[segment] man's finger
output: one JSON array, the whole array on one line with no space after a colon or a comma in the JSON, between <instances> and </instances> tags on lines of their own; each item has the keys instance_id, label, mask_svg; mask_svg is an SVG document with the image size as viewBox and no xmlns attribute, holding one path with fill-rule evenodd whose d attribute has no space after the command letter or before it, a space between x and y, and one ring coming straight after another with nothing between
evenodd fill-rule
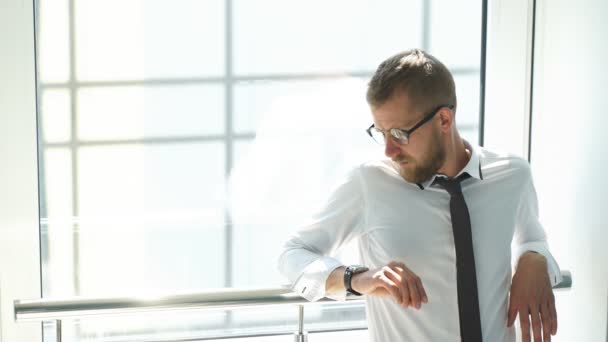
<instances>
[{"instance_id":1,"label":"man's finger","mask_svg":"<svg viewBox=\"0 0 608 342\"><path fill-rule=\"evenodd\" d=\"M412 299L412 291L408 286L407 282L402 282L400 285L404 298L402 305L405 309L406 308L410 306L413 306Z\"/></svg>"},{"instance_id":2,"label":"man's finger","mask_svg":"<svg viewBox=\"0 0 608 342\"><path fill-rule=\"evenodd\" d=\"M544 303L541 307L541 311L540 312L542 324L543 341L545 342L549 342L551 339L551 333L552 319L548 305L548 303Z\"/></svg>"},{"instance_id":3,"label":"man's finger","mask_svg":"<svg viewBox=\"0 0 608 342\"><path fill-rule=\"evenodd\" d=\"M401 292L398 286L389 278L388 278L385 274L381 275L379 279L381 280L381 286L385 288L391 295L394 299L396 303L400 304L402 303L402 299Z\"/></svg>"},{"instance_id":4,"label":"man's finger","mask_svg":"<svg viewBox=\"0 0 608 342\"><path fill-rule=\"evenodd\" d=\"M550 342L551 340L551 335L550 333L546 333L544 329L543 331L543 342Z\"/></svg>"},{"instance_id":5,"label":"man's finger","mask_svg":"<svg viewBox=\"0 0 608 342\"><path fill-rule=\"evenodd\" d=\"M428 297L424 288L422 281L418 276L416 279L417 283L417 287L420 293L422 302L427 303L428 303Z\"/></svg>"},{"instance_id":6,"label":"man's finger","mask_svg":"<svg viewBox=\"0 0 608 342\"><path fill-rule=\"evenodd\" d=\"M407 268L404 263L396 261L393 261L388 264L388 265L392 267L397 267L401 269L403 272L403 270L407 270Z\"/></svg>"},{"instance_id":7,"label":"man's finger","mask_svg":"<svg viewBox=\"0 0 608 342\"><path fill-rule=\"evenodd\" d=\"M530 310L530 314L532 323L532 327L534 340L536 342L542 342L541 323L540 313L538 309L539 308L537 308L533 306Z\"/></svg>"},{"instance_id":8,"label":"man's finger","mask_svg":"<svg viewBox=\"0 0 608 342\"><path fill-rule=\"evenodd\" d=\"M520 308L519 313L520 326L522 334L522 342L531 342L530 333L530 329L529 314L527 310L528 309L521 309Z\"/></svg>"},{"instance_id":9,"label":"man's finger","mask_svg":"<svg viewBox=\"0 0 608 342\"><path fill-rule=\"evenodd\" d=\"M413 274L409 274L403 284L404 287L407 286L409 290L411 305L416 308L419 309L421 305L421 297L417 284L416 278L418 278L417 276Z\"/></svg>"},{"instance_id":10,"label":"man's finger","mask_svg":"<svg viewBox=\"0 0 608 342\"><path fill-rule=\"evenodd\" d=\"M401 302L396 302L405 308L407 308L410 303L410 295L409 290L407 286L403 287L403 276L397 273L389 268L385 270L385 275L397 286L399 291L401 295Z\"/></svg>"},{"instance_id":11,"label":"man's finger","mask_svg":"<svg viewBox=\"0 0 608 342\"><path fill-rule=\"evenodd\" d=\"M552 295L551 298L549 302L549 311L552 319L551 330L551 334L554 335L557 333L558 323L557 315L556 310L555 303L555 299Z\"/></svg>"},{"instance_id":12,"label":"man's finger","mask_svg":"<svg viewBox=\"0 0 608 342\"><path fill-rule=\"evenodd\" d=\"M509 299L508 318L507 326L510 327L512 326L515 320L517 315L518 309L514 302L513 296L510 296Z\"/></svg>"}]
</instances>

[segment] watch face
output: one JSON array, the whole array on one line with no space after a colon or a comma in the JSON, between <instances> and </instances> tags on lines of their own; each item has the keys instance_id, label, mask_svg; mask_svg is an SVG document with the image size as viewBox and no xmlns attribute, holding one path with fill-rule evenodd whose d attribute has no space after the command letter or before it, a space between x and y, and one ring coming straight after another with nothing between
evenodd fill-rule
<instances>
[{"instance_id":1,"label":"watch face","mask_svg":"<svg viewBox=\"0 0 608 342\"><path fill-rule=\"evenodd\" d=\"M350 269L353 274L356 274L364 272L368 270L369 270L369 268L361 265L353 265L348 267L350 268Z\"/></svg>"}]
</instances>

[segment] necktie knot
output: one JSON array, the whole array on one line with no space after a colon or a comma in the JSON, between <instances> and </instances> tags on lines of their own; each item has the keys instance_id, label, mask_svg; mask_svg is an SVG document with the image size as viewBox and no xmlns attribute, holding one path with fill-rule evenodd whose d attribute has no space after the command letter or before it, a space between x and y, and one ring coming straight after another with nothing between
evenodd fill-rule
<instances>
[{"instance_id":1,"label":"necktie knot","mask_svg":"<svg viewBox=\"0 0 608 342\"><path fill-rule=\"evenodd\" d=\"M470 178L470 175L468 173L464 173L459 176L455 178L450 179L442 177L436 177L434 183L442 187L452 196L462 193L461 182L466 179Z\"/></svg>"}]
</instances>

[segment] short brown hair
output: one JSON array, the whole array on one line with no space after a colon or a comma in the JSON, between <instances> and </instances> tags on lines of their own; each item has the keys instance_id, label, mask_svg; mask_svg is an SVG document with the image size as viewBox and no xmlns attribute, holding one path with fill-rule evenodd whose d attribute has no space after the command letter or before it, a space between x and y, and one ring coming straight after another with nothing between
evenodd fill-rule
<instances>
[{"instance_id":1,"label":"short brown hair","mask_svg":"<svg viewBox=\"0 0 608 342\"><path fill-rule=\"evenodd\" d=\"M380 106L392 96L397 90L406 92L413 107L412 110L428 111L439 105L456 105L455 84L452 75L445 65L433 56L420 49L413 49L396 54L381 63L369 83L366 97L369 104L373 107Z\"/></svg>"}]
</instances>

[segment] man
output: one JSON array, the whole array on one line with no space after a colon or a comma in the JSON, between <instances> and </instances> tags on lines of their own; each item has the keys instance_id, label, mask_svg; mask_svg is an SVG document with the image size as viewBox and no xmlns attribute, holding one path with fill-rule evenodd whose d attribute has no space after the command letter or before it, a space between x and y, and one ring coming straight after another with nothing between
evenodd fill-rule
<instances>
[{"instance_id":1,"label":"man","mask_svg":"<svg viewBox=\"0 0 608 342\"><path fill-rule=\"evenodd\" d=\"M454 120L457 106L453 77L446 67L434 57L422 50L412 50L395 55L382 63L370 81L367 96L374 120L367 133L384 146L388 159L366 163L354 169L332 193L328 201L309 223L288 239L279 260L279 269L294 285L293 290L312 302L326 296L342 300L347 292L365 296L371 341L515 341L514 322L518 315L524 341L549 341L558 329L552 286L561 281L559 268L548 249L545 232L539 222L536 195L528 162L515 156L497 154L470 143L460 137ZM330 256L338 247L352 239L358 239L361 265L345 265ZM512 261L516 268L512 277Z\"/></svg>"}]
</instances>

